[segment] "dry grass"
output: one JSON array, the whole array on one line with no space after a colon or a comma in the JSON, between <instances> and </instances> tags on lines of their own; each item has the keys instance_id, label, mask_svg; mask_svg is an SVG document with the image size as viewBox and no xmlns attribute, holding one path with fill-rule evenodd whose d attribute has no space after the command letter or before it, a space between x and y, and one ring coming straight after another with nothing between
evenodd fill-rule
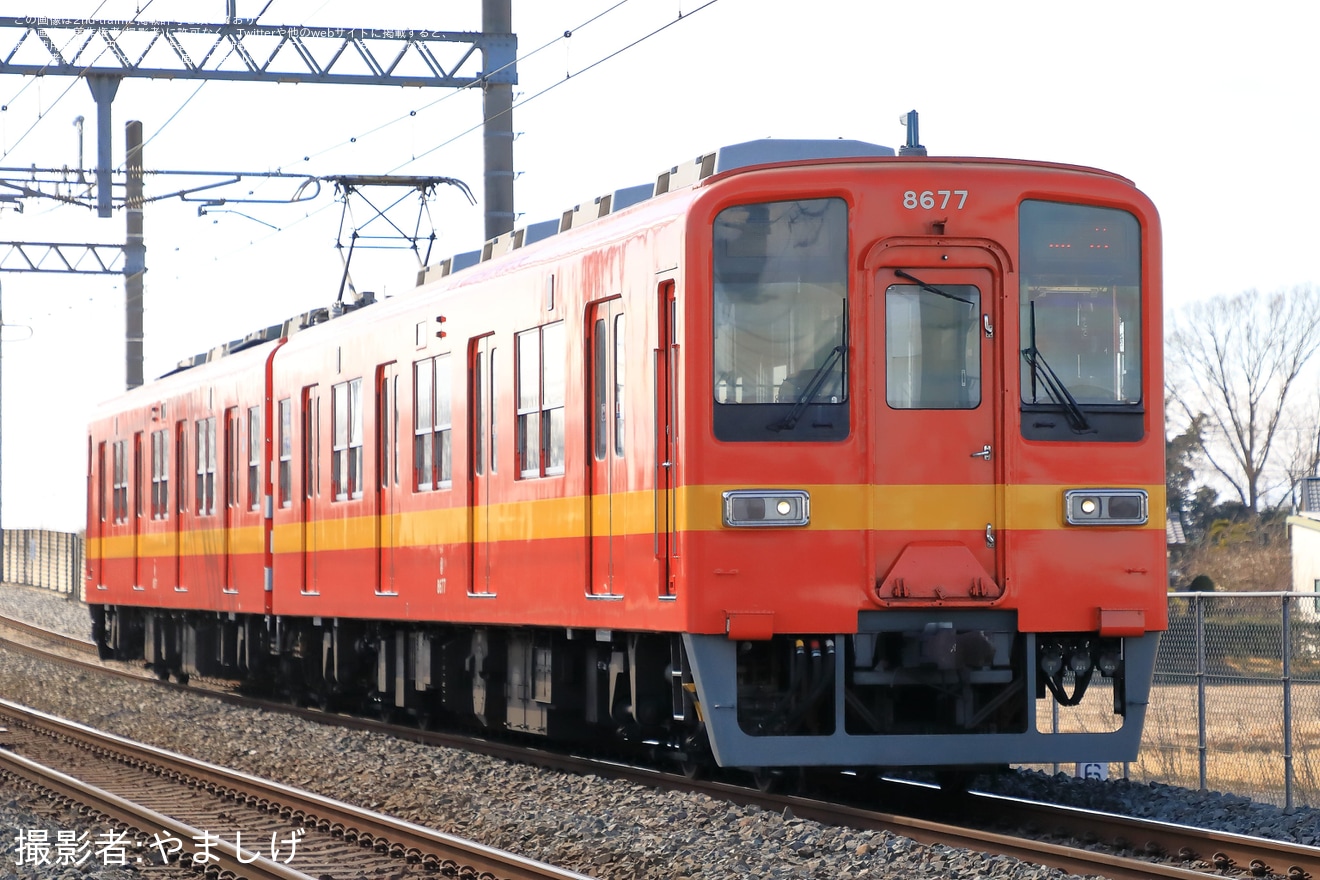
<instances>
[{"instance_id":1,"label":"dry grass","mask_svg":"<svg viewBox=\"0 0 1320 880\"><path fill-rule=\"evenodd\" d=\"M1282 684L1233 683L1207 685L1205 696L1205 788L1234 793L1281 805L1285 802L1284 712ZM1199 788L1202 783L1198 691L1195 684L1156 684L1152 690L1139 757L1126 770L1132 780ZM1293 683L1291 704L1294 801L1296 805L1320 806L1320 682ZM1060 710L1060 732L1103 732L1115 728L1108 688L1098 686L1078 708ZM1042 730L1050 729L1051 713L1049 701L1038 702ZM1110 778L1123 776L1123 764L1110 765Z\"/></svg>"}]
</instances>

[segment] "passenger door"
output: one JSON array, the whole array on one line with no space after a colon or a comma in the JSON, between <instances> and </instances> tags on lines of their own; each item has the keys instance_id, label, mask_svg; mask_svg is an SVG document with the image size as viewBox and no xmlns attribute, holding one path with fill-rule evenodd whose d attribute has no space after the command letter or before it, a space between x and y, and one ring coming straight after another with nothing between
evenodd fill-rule
<instances>
[{"instance_id":1,"label":"passenger door","mask_svg":"<svg viewBox=\"0 0 1320 880\"><path fill-rule=\"evenodd\" d=\"M671 599L676 597L675 560L679 554L674 492L678 476L677 400L679 348L676 335L677 315L676 287L674 281L665 281L660 285L658 301L659 309L659 345L654 354L655 383L654 396L655 440L655 476L654 487L655 533L654 546L659 565L660 597Z\"/></svg>"},{"instance_id":2,"label":"passenger door","mask_svg":"<svg viewBox=\"0 0 1320 880\"><path fill-rule=\"evenodd\" d=\"M589 568L587 594L595 596L621 596L623 586L618 564L623 548L622 538L626 533L625 505L630 487L626 456L624 389L627 371L624 350L626 327L621 298L617 297L590 306L587 327L588 398L591 402L588 503Z\"/></svg>"},{"instance_id":3,"label":"passenger door","mask_svg":"<svg viewBox=\"0 0 1320 880\"><path fill-rule=\"evenodd\" d=\"M868 379L875 389L871 428L875 531L870 538L880 600L896 602L911 599L954 601L994 599L1002 593L998 572L1003 450L995 416L1003 382L995 345L1001 298L1000 278L980 248L902 247L885 251L883 264L873 269L870 303L873 361Z\"/></svg>"},{"instance_id":4,"label":"passenger door","mask_svg":"<svg viewBox=\"0 0 1320 880\"><path fill-rule=\"evenodd\" d=\"M303 490L301 500L300 526L302 534L302 557L303 577L301 591L305 594L315 594L319 592L317 575L319 564L317 533L320 465L319 456L320 444L319 395L318 386L312 385L304 388L301 395L302 461Z\"/></svg>"},{"instance_id":5,"label":"passenger door","mask_svg":"<svg viewBox=\"0 0 1320 880\"><path fill-rule=\"evenodd\" d=\"M145 513L143 500L144 464L144 434L136 431L133 435L133 464L131 493L132 497L132 508L131 512L134 555L134 586L141 588L146 586L149 579L154 589L154 559L152 570L153 574L150 578L145 568L147 552L144 524Z\"/></svg>"},{"instance_id":6,"label":"passenger door","mask_svg":"<svg viewBox=\"0 0 1320 880\"><path fill-rule=\"evenodd\" d=\"M184 589L183 576L184 532L192 514L188 508L187 491L188 482L187 449L188 425L186 420L179 420L175 427L175 444L173 510L173 578L172 589L177 592Z\"/></svg>"},{"instance_id":7,"label":"passenger door","mask_svg":"<svg viewBox=\"0 0 1320 880\"><path fill-rule=\"evenodd\" d=\"M220 553L222 569L221 590L226 593L237 593L233 556L235 552L234 531L238 526L238 514L241 501L238 485L240 438L241 423L239 419L237 407L229 407L224 410L223 481L223 497L219 503L223 513L223 529Z\"/></svg>"},{"instance_id":8,"label":"passenger door","mask_svg":"<svg viewBox=\"0 0 1320 880\"><path fill-rule=\"evenodd\" d=\"M469 447L469 527L471 558L469 594L491 596L490 520L489 511L491 484L494 478L498 460L495 404L496 398L494 363L496 352L492 335L472 339L469 344L469 399L468 403Z\"/></svg>"},{"instance_id":9,"label":"passenger door","mask_svg":"<svg viewBox=\"0 0 1320 880\"><path fill-rule=\"evenodd\" d=\"M376 421L378 457L377 468L377 526L378 568L377 591L383 594L396 594L395 573L395 550L398 538L398 502L400 487L398 398L398 381L395 363L378 366L376 381L377 396Z\"/></svg>"}]
</instances>

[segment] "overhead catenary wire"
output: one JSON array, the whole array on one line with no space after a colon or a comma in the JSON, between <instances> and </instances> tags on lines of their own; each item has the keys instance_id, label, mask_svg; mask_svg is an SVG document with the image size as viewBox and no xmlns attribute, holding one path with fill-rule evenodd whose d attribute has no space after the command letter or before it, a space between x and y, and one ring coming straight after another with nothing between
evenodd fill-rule
<instances>
[{"instance_id":1,"label":"overhead catenary wire","mask_svg":"<svg viewBox=\"0 0 1320 880\"><path fill-rule=\"evenodd\" d=\"M480 86L480 82L460 89L452 90L438 98L411 110L407 114L399 116L333 145L314 152L305 153L301 158L292 161L309 161L362 140L415 117L420 113L433 108L455 97ZM619 0L608 8L594 15L575 27L566 29L561 33L540 46L491 71L486 72L486 77L503 72L521 62L528 60L556 44L571 39L573 34L593 24L632 0Z\"/></svg>"},{"instance_id":2,"label":"overhead catenary wire","mask_svg":"<svg viewBox=\"0 0 1320 880\"><path fill-rule=\"evenodd\" d=\"M110 46L106 45L98 54L79 71L79 75L73 79L69 86L64 89L50 106L43 112L39 112L38 117L26 131L9 147L0 152L0 158L6 157L23 142L60 102L78 83L92 66L109 50ZM141 6L130 21L135 22L156 0L147 0L146 4ZM103 0L97 11L105 4L109 0ZM128 29L121 30L121 35ZM31 77L38 80L42 77Z\"/></svg>"},{"instance_id":3,"label":"overhead catenary wire","mask_svg":"<svg viewBox=\"0 0 1320 880\"><path fill-rule=\"evenodd\" d=\"M581 75L639 45L673 26L690 18L697 13L715 4L719 0L708 0L686 14L679 13L677 17L577 71L573 73L566 72L565 77L522 100L515 103L509 111L523 106ZM386 173L395 173L401 169L435 152L484 127L486 121L471 127L400 164Z\"/></svg>"},{"instance_id":4,"label":"overhead catenary wire","mask_svg":"<svg viewBox=\"0 0 1320 880\"><path fill-rule=\"evenodd\" d=\"M3 109L7 109L16 100L35 82L40 82L41 78L39 75L34 77L25 77L22 85L16 93L7 101L3 104ZM89 19L95 16L106 4L110 0L101 0L97 7L88 17ZM61 56L79 35L76 34L68 40L60 50ZM53 62L54 57L43 66L43 72Z\"/></svg>"},{"instance_id":5,"label":"overhead catenary wire","mask_svg":"<svg viewBox=\"0 0 1320 880\"><path fill-rule=\"evenodd\" d=\"M576 71L566 70L564 77L513 105L512 109L524 106L567 82L615 58L719 1L708 0L686 14L680 9L675 18L657 27ZM314 156L320 156L346 145L385 130L391 126L414 117L420 112L434 107L466 90L459 88L402 116L376 126L360 135L355 136L318 152L304 155L303 160L308 161ZM631 0L618 0L613 4L574 27L565 29L552 39L510 63L528 59L562 41L571 39L573 35L626 5ZM217 258L225 259L294 228L332 206L328 205L308 212L293 222L281 226L264 235L251 240L245 245ZM391 174L481 129L484 123L469 128L414 156L390 171ZM169 125L198 93L200 86L150 138L155 138ZM136 21L155 0L148 0L138 11L132 21ZM98 59L93 59L83 70L88 69ZM99 9L109 0L103 0ZM263 180L257 187L265 185ZM270 7L269 2L263 12ZM71 86L60 98L70 90Z\"/></svg>"},{"instance_id":6,"label":"overhead catenary wire","mask_svg":"<svg viewBox=\"0 0 1320 880\"><path fill-rule=\"evenodd\" d=\"M203 79L193 91L159 128L143 141L142 147L145 147L150 144L174 121L210 81ZM218 69L237 49L237 44L232 42L224 57L215 65ZM276 0L269 0L252 20L253 23L257 22L269 9ZM123 163L118 167L123 168Z\"/></svg>"},{"instance_id":7,"label":"overhead catenary wire","mask_svg":"<svg viewBox=\"0 0 1320 880\"><path fill-rule=\"evenodd\" d=\"M512 109L523 106L569 81L613 59L675 25L690 18L697 13L715 4L719 0L708 0L685 14L680 10L675 18L572 73L566 73L565 77L516 103ZM216 259L227 259L286 232L328 209L330 204L310 212L277 230L256 238L246 244ZM574 31L579 30L626 4L630 0L620 0L607 9L597 14L576 28L566 30L560 35L519 59L529 58L564 39L569 39ZM391 174L483 128L484 122L467 129L386 172ZM415 115L418 111L414 110L408 115L382 124L368 133L374 133ZM420 108L428 109L462 91L457 90ZM317 153L304 156L304 161L354 141L350 140Z\"/></svg>"}]
</instances>

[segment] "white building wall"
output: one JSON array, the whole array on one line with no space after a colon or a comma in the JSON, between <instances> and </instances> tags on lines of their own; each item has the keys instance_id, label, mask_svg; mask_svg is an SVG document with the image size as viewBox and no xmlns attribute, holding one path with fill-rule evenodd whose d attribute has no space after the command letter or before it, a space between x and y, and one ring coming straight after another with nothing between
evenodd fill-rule
<instances>
[{"instance_id":1,"label":"white building wall","mask_svg":"<svg viewBox=\"0 0 1320 880\"><path fill-rule=\"evenodd\" d=\"M1305 513L1287 518L1290 533L1292 573L1292 591L1297 592L1320 592L1320 517L1319 513ZM1318 619L1317 608L1320 601L1314 603L1303 600L1296 605L1297 610L1308 619Z\"/></svg>"}]
</instances>

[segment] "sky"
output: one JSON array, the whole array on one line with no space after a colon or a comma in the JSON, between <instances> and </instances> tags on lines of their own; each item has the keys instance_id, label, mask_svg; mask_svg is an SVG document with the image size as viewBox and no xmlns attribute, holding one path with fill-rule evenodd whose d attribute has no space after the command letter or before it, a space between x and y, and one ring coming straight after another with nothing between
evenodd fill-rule
<instances>
[{"instance_id":1,"label":"sky","mask_svg":"<svg viewBox=\"0 0 1320 880\"><path fill-rule=\"evenodd\" d=\"M562 211L725 145L764 137L849 138L898 147L904 137L899 115L917 108L930 154L1038 159L1099 167L1132 179L1159 207L1164 228L1165 317L1207 297L1320 283L1318 68L1314 56L1320 6L1302 0L1231 5L1115 0L1102 4L1035 2L858 3L854 0L556 0L512 0L519 55L513 129L517 226L559 217ZM482 197L481 99L475 91L151 80L122 81L113 104L113 162L122 167L126 120L143 122L149 198L197 182L152 172L192 171L434 175L460 178ZM94 406L124 389L123 277L1 272L0 511L5 528L79 529L85 516L86 423ZM290 204L232 204L199 217L198 203L162 199L146 207L145 374L150 381L183 358L335 299L342 275L343 207L326 187L316 199ZM97 114L88 86L71 78L0 75L0 177L19 178L16 168L79 166L77 117L84 117L83 166L94 165ZM364 4L341 0L237 0L237 14L268 24L479 31L480 0ZM0 16L123 19L216 22L224 20L225 0L0 0ZM27 199L22 211L0 206L0 241L123 242L125 221L48 200ZM442 188L428 207L438 235L430 260L481 247L484 217L456 188ZM412 287L419 259L407 250L358 251L352 273L355 287L389 297ZM292 198L298 181L247 177L227 194L278 201ZM418 217L411 201L390 216L412 225ZM9 53L18 33L0 30L0 53ZM349 222L369 219L371 210L355 200Z\"/></svg>"}]
</instances>

